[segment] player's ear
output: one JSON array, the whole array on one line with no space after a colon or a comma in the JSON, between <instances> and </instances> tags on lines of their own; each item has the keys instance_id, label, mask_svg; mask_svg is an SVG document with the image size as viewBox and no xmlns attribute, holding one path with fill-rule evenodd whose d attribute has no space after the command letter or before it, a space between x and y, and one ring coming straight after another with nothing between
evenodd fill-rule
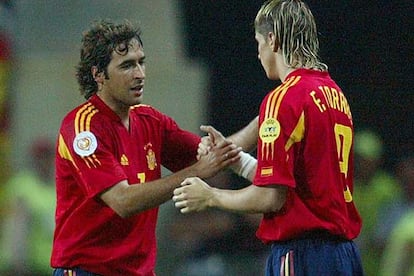
<instances>
[{"instance_id":1,"label":"player's ear","mask_svg":"<svg viewBox=\"0 0 414 276\"><path fill-rule=\"evenodd\" d=\"M92 66L91 69L91 73L95 81L99 84L103 82L104 77L104 73L102 70L100 73L97 66Z\"/></svg>"},{"instance_id":2,"label":"player's ear","mask_svg":"<svg viewBox=\"0 0 414 276\"><path fill-rule=\"evenodd\" d=\"M277 52L279 48L279 44L274 33L273 32L269 32L267 37L267 41L268 41L270 47L272 48L273 52Z\"/></svg>"}]
</instances>

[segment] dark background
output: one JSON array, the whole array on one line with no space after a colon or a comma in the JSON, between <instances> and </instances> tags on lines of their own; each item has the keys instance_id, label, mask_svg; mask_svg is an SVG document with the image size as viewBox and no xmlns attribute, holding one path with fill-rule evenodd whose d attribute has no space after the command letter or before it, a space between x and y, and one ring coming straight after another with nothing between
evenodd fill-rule
<instances>
[{"instance_id":1,"label":"dark background","mask_svg":"<svg viewBox=\"0 0 414 276\"><path fill-rule=\"evenodd\" d=\"M386 167L391 168L398 158L408 149L413 150L414 101L412 85L414 79L413 68L413 33L414 3L410 1L316 1L307 1L313 13L318 27L322 61L328 64L330 73L347 96L353 115L355 130L369 128L377 132L385 142ZM204 61L208 66L210 74L209 91L209 123L227 135L238 130L258 114L259 105L265 94L278 84L267 79L258 59L254 37L253 20L263 1L255 0L221 1L207 0L180 0L185 15L186 51L190 57Z\"/></svg>"}]
</instances>

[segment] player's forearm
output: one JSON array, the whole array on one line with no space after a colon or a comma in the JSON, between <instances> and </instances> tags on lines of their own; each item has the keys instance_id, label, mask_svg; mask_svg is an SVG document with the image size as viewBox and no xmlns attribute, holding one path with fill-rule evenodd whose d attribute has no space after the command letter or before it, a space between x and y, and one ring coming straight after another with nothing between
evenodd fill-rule
<instances>
[{"instance_id":1,"label":"player's forearm","mask_svg":"<svg viewBox=\"0 0 414 276\"><path fill-rule=\"evenodd\" d=\"M237 132L227 137L227 138L235 144L243 148L243 150L247 152L251 151L255 148L257 144L258 134L258 117L256 117L246 126Z\"/></svg>"},{"instance_id":2,"label":"player's forearm","mask_svg":"<svg viewBox=\"0 0 414 276\"><path fill-rule=\"evenodd\" d=\"M180 186L181 182L185 179L192 176L200 176L200 172L195 164L191 166L186 168L175 173L153 181L141 184L135 185L137 189L141 189L137 194L138 198L131 200L132 214L140 212L156 207L165 202L171 199L174 189Z\"/></svg>"},{"instance_id":3,"label":"player's forearm","mask_svg":"<svg viewBox=\"0 0 414 276\"><path fill-rule=\"evenodd\" d=\"M171 199L174 189L180 186L181 182L186 178L195 176L204 177L208 173L204 166L200 166L200 162L195 164L177 172L159 179L139 184L135 184L129 185L126 180L119 183L112 187L101 195L102 200L116 212L120 216L126 218L146 210L154 208Z\"/></svg>"},{"instance_id":4,"label":"player's forearm","mask_svg":"<svg viewBox=\"0 0 414 276\"><path fill-rule=\"evenodd\" d=\"M254 185L251 185L243 189L237 190L226 190L214 188L212 192L213 194L209 207L222 209L228 211L246 213L262 213L277 212L284 204L286 195L284 189L258 187Z\"/></svg>"}]
</instances>

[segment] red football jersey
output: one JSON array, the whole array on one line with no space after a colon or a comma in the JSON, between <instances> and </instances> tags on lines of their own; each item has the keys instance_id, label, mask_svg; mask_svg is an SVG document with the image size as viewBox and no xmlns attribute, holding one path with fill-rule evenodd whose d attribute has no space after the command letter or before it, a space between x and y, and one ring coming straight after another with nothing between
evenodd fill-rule
<instances>
[{"instance_id":1,"label":"red football jersey","mask_svg":"<svg viewBox=\"0 0 414 276\"><path fill-rule=\"evenodd\" d=\"M342 91L326 72L302 69L298 69L291 73L282 84L266 96L260 107L258 148L257 152L258 166L254 182L257 186L283 185L288 187L287 201L280 211L276 213L265 214L256 235L264 242L289 240L302 235L307 231L324 229L335 235L350 239L357 237L361 228L361 219L352 201L353 181L353 126L351 113L349 105Z\"/></svg>"},{"instance_id":2,"label":"red football jersey","mask_svg":"<svg viewBox=\"0 0 414 276\"><path fill-rule=\"evenodd\" d=\"M80 267L86 270L105 275L154 275L156 252L156 241L155 232L158 208L145 211L128 218L121 218L97 197L101 192L119 182L125 180L132 184L152 181L161 178L161 164L172 171L177 171L195 162L198 145L200 138L194 134L181 130L173 120L150 106L142 105L131 107L129 119L131 129L126 129L117 115L95 95L88 101L70 112L64 119L61 126L57 145L56 168L56 186L57 192L56 225L51 262L52 267Z\"/></svg>"}]
</instances>

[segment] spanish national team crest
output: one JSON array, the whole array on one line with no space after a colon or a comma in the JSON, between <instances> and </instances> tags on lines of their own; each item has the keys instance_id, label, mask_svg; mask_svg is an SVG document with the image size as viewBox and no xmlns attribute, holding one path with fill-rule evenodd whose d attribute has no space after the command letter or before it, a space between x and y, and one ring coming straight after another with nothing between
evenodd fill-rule
<instances>
[{"instance_id":1,"label":"spanish national team crest","mask_svg":"<svg viewBox=\"0 0 414 276\"><path fill-rule=\"evenodd\" d=\"M273 142L279 137L281 129L280 128L280 123L274 118L267 118L261 125L259 131L259 136L263 143L271 143Z\"/></svg>"},{"instance_id":2,"label":"spanish national team crest","mask_svg":"<svg viewBox=\"0 0 414 276\"><path fill-rule=\"evenodd\" d=\"M147 153L146 156L148 168L151 170L153 170L157 167L157 163L155 153L152 149L152 145L153 144L149 143L143 148L145 149Z\"/></svg>"},{"instance_id":3,"label":"spanish national team crest","mask_svg":"<svg viewBox=\"0 0 414 276\"><path fill-rule=\"evenodd\" d=\"M73 142L73 147L75 152L79 155L83 157L85 157L89 156L94 153L97 147L97 140L95 136L92 132L88 131L84 131L78 134L77 134Z\"/></svg>"}]
</instances>

